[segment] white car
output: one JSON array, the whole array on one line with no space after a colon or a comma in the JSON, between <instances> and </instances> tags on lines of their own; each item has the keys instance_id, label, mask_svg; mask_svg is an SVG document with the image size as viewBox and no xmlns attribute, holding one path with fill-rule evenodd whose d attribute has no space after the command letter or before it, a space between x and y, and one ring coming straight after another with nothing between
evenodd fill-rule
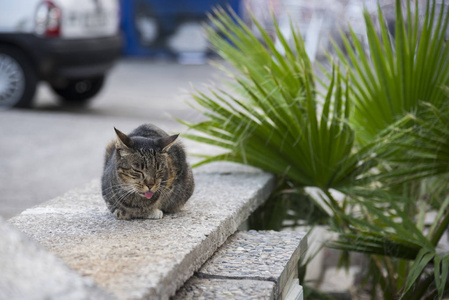
<instances>
[{"instance_id":1,"label":"white car","mask_svg":"<svg viewBox=\"0 0 449 300\"><path fill-rule=\"evenodd\" d=\"M121 40L119 32L119 5L118 0L1 0L0 5L0 108L21 107L29 107L35 94L37 83L42 80L48 82L54 91L64 102L77 105L84 104L101 90L106 74L120 55L121 49Z\"/></svg>"}]
</instances>

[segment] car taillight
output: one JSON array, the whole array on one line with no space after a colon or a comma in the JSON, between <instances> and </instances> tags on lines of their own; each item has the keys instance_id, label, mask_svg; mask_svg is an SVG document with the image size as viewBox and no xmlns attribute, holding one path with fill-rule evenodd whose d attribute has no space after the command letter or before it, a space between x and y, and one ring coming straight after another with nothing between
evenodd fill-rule
<instances>
[{"instance_id":1,"label":"car taillight","mask_svg":"<svg viewBox=\"0 0 449 300\"><path fill-rule=\"evenodd\" d=\"M48 37L56 37L60 36L61 30L61 9L55 5L52 1L42 1L37 8L35 17L36 27L36 33Z\"/></svg>"}]
</instances>

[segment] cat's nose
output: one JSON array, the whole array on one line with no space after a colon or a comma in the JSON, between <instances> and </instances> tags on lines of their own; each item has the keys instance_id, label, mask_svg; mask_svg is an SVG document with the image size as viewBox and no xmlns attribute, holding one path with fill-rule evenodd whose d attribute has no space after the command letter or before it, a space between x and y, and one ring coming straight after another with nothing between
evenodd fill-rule
<instances>
[{"instance_id":1,"label":"cat's nose","mask_svg":"<svg viewBox=\"0 0 449 300\"><path fill-rule=\"evenodd\" d=\"M147 184L146 185L151 189L154 185L155 183L154 178L149 178L151 179L147 180Z\"/></svg>"}]
</instances>

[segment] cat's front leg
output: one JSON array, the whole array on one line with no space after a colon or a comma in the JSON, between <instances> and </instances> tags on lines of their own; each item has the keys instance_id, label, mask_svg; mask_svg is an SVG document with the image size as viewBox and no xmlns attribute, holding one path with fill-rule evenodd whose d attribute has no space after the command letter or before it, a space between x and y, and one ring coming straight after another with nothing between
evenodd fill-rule
<instances>
[{"instance_id":1,"label":"cat's front leg","mask_svg":"<svg viewBox=\"0 0 449 300\"><path fill-rule=\"evenodd\" d=\"M117 219L122 220L129 220L131 219L131 215L130 214L119 209L115 209L113 213L113 214Z\"/></svg>"},{"instance_id":2,"label":"cat's front leg","mask_svg":"<svg viewBox=\"0 0 449 300\"><path fill-rule=\"evenodd\" d=\"M149 219L161 219L163 216L163 212L159 209L155 209L153 210L152 210L150 214L146 217Z\"/></svg>"}]
</instances>

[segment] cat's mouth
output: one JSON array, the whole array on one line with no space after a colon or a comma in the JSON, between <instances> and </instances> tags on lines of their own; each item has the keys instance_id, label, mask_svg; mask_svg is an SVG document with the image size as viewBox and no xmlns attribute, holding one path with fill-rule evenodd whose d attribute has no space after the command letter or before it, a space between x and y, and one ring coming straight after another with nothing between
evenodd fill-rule
<instances>
[{"instance_id":1,"label":"cat's mouth","mask_svg":"<svg viewBox=\"0 0 449 300\"><path fill-rule=\"evenodd\" d=\"M139 195L142 197L144 197L149 200L149 199L153 199L152 198L156 192L156 191L149 190L144 192L139 192Z\"/></svg>"}]
</instances>

